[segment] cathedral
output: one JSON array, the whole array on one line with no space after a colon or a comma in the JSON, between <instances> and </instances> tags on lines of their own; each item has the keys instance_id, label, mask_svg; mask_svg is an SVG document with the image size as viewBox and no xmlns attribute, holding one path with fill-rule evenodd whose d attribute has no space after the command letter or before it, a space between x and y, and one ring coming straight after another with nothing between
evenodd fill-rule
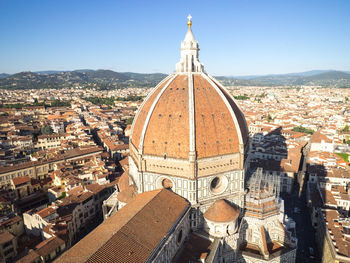
<instances>
[{"instance_id":1,"label":"cathedral","mask_svg":"<svg viewBox=\"0 0 350 263\"><path fill-rule=\"evenodd\" d=\"M249 133L244 115L228 91L214 78L204 71L204 66L199 60L199 46L192 32L192 21L189 15L187 32L181 46L181 56L174 73L162 80L149 94L139 109L133 122L129 145L130 150L127 185L115 194L114 203L107 212L105 221L61 257L57 262L295 262L297 242L283 215L283 203L278 194L277 180L264 177L261 171L257 170L247 183L245 179L249 145Z\"/></svg>"}]
</instances>

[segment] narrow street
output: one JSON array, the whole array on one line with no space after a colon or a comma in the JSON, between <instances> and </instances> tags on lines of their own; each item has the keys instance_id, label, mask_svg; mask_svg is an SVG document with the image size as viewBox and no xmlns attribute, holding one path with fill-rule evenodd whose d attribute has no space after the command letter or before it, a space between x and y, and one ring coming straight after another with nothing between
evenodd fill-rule
<instances>
[{"instance_id":1,"label":"narrow street","mask_svg":"<svg viewBox=\"0 0 350 263\"><path fill-rule=\"evenodd\" d=\"M296 261L297 263L302 262L321 262L321 258L318 258L319 252L318 254L315 238L315 231L313 227L312 228L311 218L309 213L309 209L306 205L306 185L307 181L306 164L306 160L308 153L309 149L309 145L306 145L303 151L303 156L301 166L301 170L298 176L298 180L295 185L293 193L289 196L281 196L284 200L285 204L285 213L290 217L296 222L296 233L298 240L297 258ZM312 249L313 255L310 254L311 247Z\"/></svg>"},{"instance_id":2,"label":"narrow street","mask_svg":"<svg viewBox=\"0 0 350 263\"><path fill-rule=\"evenodd\" d=\"M321 262L315 257L318 255L317 248L315 240L315 231L312 226L308 208L305 204L306 194L303 192L299 199L297 191L295 191L291 197L293 198L285 198L285 211L288 216L292 218L296 223L296 232L298 240L297 258L296 262ZM310 255L309 247L313 248L313 254L315 255ZM298 207L300 212L295 212L294 208Z\"/></svg>"}]
</instances>

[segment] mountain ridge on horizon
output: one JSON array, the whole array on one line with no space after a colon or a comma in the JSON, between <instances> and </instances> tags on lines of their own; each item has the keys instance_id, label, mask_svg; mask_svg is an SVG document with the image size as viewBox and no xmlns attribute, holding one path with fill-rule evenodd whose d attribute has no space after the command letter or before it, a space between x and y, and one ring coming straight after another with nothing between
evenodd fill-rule
<instances>
[{"instance_id":1,"label":"mountain ridge on horizon","mask_svg":"<svg viewBox=\"0 0 350 263\"><path fill-rule=\"evenodd\" d=\"M15 88L19 89L46 88L83 87L83 88L96 87L103 89L107 89L133 87L151 87L156 85L168 74L160 73L146 73L124 72L118 72L111 70L97 69L99 70L83 69L77 69L79 70L67 71L50 70L33 72L29 71L25 71L13 74L0 73L0 88ZM216 76L216 78L228 86L246 86L250 85L261 86L287 86L304 85L327 86L350 87L350 71L326 70L312 70L310 71L281 74L253 75L245 76Z\"/></svg>"},{"instance_id":2,"label":"mountain ridge on horizon","mask_svg":"<svg viewBox=\"0 0 350 263\"><path fill-rule=\"evenodd\" d=\"M310 76L319 74L327 72L335 71L344 72L350 74L350 71L344 70L327 69L325 70L311 70L295 72L283 73L272 73L260 74L238 75L233 75L235 74L229 75L216 75L220 77L235 78L247 78L247 79L259 77L274 76L286 76L284 75L293 76ZM73 70L46 70L32 71L30 70L20 71L12 74L4 72L0 73L0 79L2 75L3 76L9 76L17 74L26 72L30 72L40 74L56 74L64 72L81 72L104 71L111 71L119 73L124 73L147 74L165 74L167 73L157 72L149 73L143 72L139 72L125 71L127 72L119 71L121 72L108 69L75 69Z\"/></svg>"}]
</instances>

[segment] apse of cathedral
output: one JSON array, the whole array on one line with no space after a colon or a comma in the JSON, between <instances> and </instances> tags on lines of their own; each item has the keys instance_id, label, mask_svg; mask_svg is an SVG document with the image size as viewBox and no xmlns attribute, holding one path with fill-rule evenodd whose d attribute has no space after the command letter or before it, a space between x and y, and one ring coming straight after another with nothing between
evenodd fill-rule
<instances>
[{"instance_id":1,"label":"apse of cathedral","mask_svg":"<svg viewBox=\"0 0 350 263\"><path fill-rule=\"evenodd\" d=\"M199 46L192 32L192 21L189 15L187 25L187 32L180 48L180 60L176 65L176 70L159 83L149 94L139 109L133 122L130 143L129 169L120 179L120 188L104 206L105 221L61 257L57 262L99 262L295 262L297 239L291 235L286 217L283 212L283 203L278 194L278 181L265 177L259 168L246 183L245 175L249 144L249 134L245 117L228 91L214 78L205 72L203 64L199 60Z\"/></svg>"}]
</instances>

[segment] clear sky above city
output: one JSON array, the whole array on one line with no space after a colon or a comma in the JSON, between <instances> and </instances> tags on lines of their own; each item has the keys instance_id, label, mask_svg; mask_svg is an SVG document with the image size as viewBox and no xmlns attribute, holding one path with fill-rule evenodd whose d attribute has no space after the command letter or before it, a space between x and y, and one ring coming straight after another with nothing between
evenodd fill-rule
<instances>
[{"instance_id":1,"label":"clear sky above city","mask_svg":"<svg viewBox=\"0 0 350 263\"><path fill-rule=\"evenodd\" d=\"M350 70L350 1L345 0L313 1L282 0L278 1L232 1L205 1L201 0L183 1L116 1L60 0L54 1L0 0L0 73L14 73L22 71L92 69L109 69L121 72L125 71L151 73L155 72L172 73L180 56L179 48L187 29L186 18L189 13L193 16L193 28L194 35L200 46L200 60L205 66L206 71L213 75L249 75L296 72L318 69Z\"/></svg>"}]
</instances>

